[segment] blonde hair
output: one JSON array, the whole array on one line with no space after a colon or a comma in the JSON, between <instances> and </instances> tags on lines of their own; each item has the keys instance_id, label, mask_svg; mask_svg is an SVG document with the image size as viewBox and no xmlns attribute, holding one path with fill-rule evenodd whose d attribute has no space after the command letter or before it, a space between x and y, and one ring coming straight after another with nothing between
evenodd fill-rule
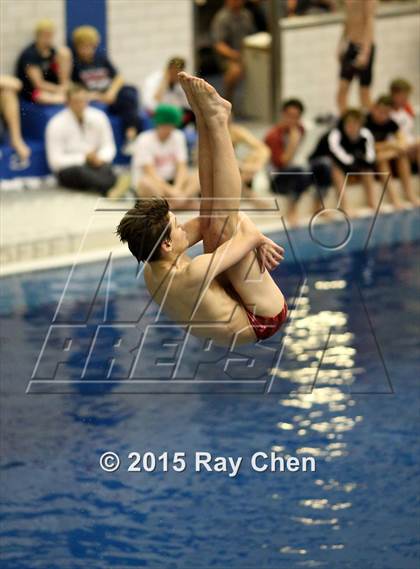
<instances>
[{"instance_id":1,"label":"blonde hair","mask_svg":"<svg viewBox=\"0 0 420 569\"><path fill-rule=\"evenodd\" d=\"M392 81L390 85L390 89L391 93L401 92L410 93L411 93L412 89L412 86L410 82L403 78L397 78Z\"/></svg>"},{"instance_id":2,"label":"blonde hair","mask_svg":"<svg viewBox=\"0 0 420 569\"><path fill-rule=\"evenodd\" d=\"M37 35L42 32L45 31L55 31L55 23L51 20L47 19L43 19L39 21L38 21L35 27L35 34Z\"/></svg>"},{"instance_id":3,"label":"blonde hair","mask_svg":"<svg viewBox=\"0 0 420 569\"><path fill-rule=\"evenodd\" d=\"M101 38L99 33L96 28L92 26L84 25L85 26L80 26L75 29L72 34L72 39L75 46L82 43L91 43L97 45L100 43Z\"/></svg>"}]
</instances>

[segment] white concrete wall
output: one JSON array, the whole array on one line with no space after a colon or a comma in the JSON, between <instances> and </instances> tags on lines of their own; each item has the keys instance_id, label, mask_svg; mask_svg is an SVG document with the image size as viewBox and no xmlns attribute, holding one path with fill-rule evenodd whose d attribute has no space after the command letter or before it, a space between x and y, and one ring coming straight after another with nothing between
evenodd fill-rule
<instances>
[{"instance_id":1,"label":"white concrete wall","mask_svg":"<svg viewBox=\"0 0 420 569\"><path fill-rule=\"evenodd\" d=\"M283 97L299 96L305 102L310 114L328 112L336 109L335 98L339 68L336 55L338 42L342 29L342 24L338 22L316 27L308 27L285 29L283 39ZM376 21L376 60L374 72L373 94L377 95L387 91L389 82L396 77L405 77L417 87L419 83L419 62L418 55L420 51L420 12L415 14L387 17L378 17ZM356 84L352 91L351 101L354 105L358 102ZM414 93L414 102L418 104L420 92Z\"/></svg>"},{"instance_id":2,"label":"white concrete wall","mask_svg":"<svg viewBox=\"0 0 420 569\"><path fill-rule=\"evenodd\" d=\"M108 48L113 60L129 82L141 87L146 76L162 66L171 56L178 55L186 58L191 69L193 57L193 23L192 2L188 0L108 0L107 18L108 34Z\"/></svg>"},{"instance_id":3,"label":"white concrete wall","mask_svg":"<svg viewBox=\"0 0 420 569\"><path fill-rule=\"evenodd\" d=\"M47 18L53 20L57 26L56 40L59 46L63 43L65 35L65 7L64 0L0 0L0 73L13 73L16 59L21 50L32 40L35 24L41 19Z\"/></svg>"}]
</instances>

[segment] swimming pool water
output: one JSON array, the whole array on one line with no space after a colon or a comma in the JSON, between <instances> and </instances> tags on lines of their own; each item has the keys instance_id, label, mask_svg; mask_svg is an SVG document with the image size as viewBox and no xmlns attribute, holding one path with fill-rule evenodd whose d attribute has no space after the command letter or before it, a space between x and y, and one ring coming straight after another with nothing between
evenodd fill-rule
<instances>
[{"instance_id":1,"label":"swimming pool water","mask_svg":"<svg viewBox=\"0 0 420 569\"><path fill-rule=\"evenodd\" d=\"M117 360L105 382L96 383L109 368L109 347L115 339L133 333L111 324L92 356L83 381L78 381L85 364L89 335L99 322L131 322L138 307L148 299L141 281L134 278L131 258L114 262L111 285L92 300L104 263L83 266L73 275L57 314L56 323L83 325L56 376L64 383L29 382L69 273L69 268L5 278L2 283L1 424L1 569L109 568L146 567L165 569L282 569L312 567L364 569L413 569L419 566L418 527L419 390L418 385L419 260L420 246L410 229L410 238L367 248L314 255L295 243L300 265L290 258L275 272L293 310L290 325L267 346L276 350L285 342L281 361L273 364L272 350L253 352L259 369L239 365L235 381L242 387L221 389L217 381L194 393L152 393L157 387L132 389L122 380L131 361L127 353ZM127 473L127 452L151 450L157 453L202 450L217 455L249 458L253 452L273 450L283 455L316 457L317 472L254 473L246 462L236 478L214 472ZM53 337L39 368L46 377L57 363L57 352L69 332ZM125 467L114 473L101 472L97 459L105 450L118 451ZM213 357L209 364L199 369L198 379L223 377L223 371ZM140 368L144 377L153 377L156 354L152 343ZM190 345L188 375L201 348L198 341ZM164 331L175 344L180 331ZM144 322L152 321L157 307L152 307ZM268 374L274 379L266 395ZM165 389L171 391L172 380L167 378ZM180 390L192 391L183 383Z\"/></svg>"}]
</instances>

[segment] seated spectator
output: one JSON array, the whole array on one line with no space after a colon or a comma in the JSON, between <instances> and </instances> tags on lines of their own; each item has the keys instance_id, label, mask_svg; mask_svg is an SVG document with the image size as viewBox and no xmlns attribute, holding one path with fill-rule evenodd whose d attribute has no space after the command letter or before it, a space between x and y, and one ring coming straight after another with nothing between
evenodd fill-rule
<instances>
[{"instance_id":1,"label":"seated spectator","mask_svg":"<svg viewBox=\"0 0 420 569\"><path fill-rule=\"evenodd\" d=\"M412 91L412 87L410 83L403 79L397 79L391 82L390 89L392 104L391 118L399 125L401 131L405 137L407 145L407 154L410 160L412 172L418 173L420 168L420 137L417 135L415 125L415 114L409 100Z\"/></svg>"},{"instance_id":2,"label":"seated spectator","mask_svg":"<svg viewBox=\"0 0 420 569\"><path fill-rule=\"evenodd\" d=\"M97 49L100 42L99 32L92 26L80 26L73 31L72 37L74 53L74 61L72 78L74 82L82 84L89 92L91 101L99 101L108 105L108 109L111 113L120 116L122 121L127 145L124 152L130 154L130 143L134 141L142 126L139 116L139 108L138 93L135 87L125 85L123 76L118 73L116 69L105 54Z\"/></svg>"},{"instance_id":3,"label":"seated spectator","mask_svg":"<svg viewBox=\"0 0 420 569\"><path fill-rule=\"evenodd\" d=\"M165 69L157 71L152 74L145 80L144 93L144 105L147 111L152 115L158 105L163 104L171 105L180 109L183 113L183 126L193 121L194 117L184 92L178 80L178 73L185 69L185 60L179 57L175 57L170 59Z\"/></svg>"},{"instance_id":4,"label":"seated spectator","mask_svg":"<svg viewBox=\"0 0 420 569\"><path fill-rule=\"evenodd\" d=\"M22 83L22 96L26 99L39 104L63 104L65 100L65 94L69 85L71 69L71 51L66 47L54 48L54 42L55 24L48 20L42 20L35 27L35 41L23 50L18 59L16 67L16 74Z\"/></svg>"},{"instance_id":5,"label":"seated spectator","mask_svg":"<svg viewBox=\"0 0 420 569\"><path fill-rule=\"evenodd\" d=\"M348 204L347 194L348 190L346 177L350 174L356 174L360 180L365 190L369 207L375 209L378 204L376 198L374 175L376 157L373 136L369 130L363 127L363 113L357 109L349 109L344 114L336 127L322 137L311 157L311 161L324 156L331 157L332 161L331 168L331 174L338 198L338 207L346 212L348 216L353 216L353 211Z\"/></svg>"},{"instance_id":6,"label":"seated spectator","mask_svg":"<svg viewBox=\"0 0 420 569\"><path fill-rule=\"evenodd\" d=\"M243 77L244 73L244 65L242 57L242 45L245 37L255 32L254 24L250 12L243 8L244 0L225 0L225 4L223 8L218 11L214 17L211 26L213 41L213 47L216 53L221 68L223 72L224 90L224 97L232 102L235 89Z\"/></svg>"},{"instance_id":7,"label":"seated spectator","mask_svg":"<svg viewBox=\"0 0 420 569\"><path fill-rule=\"evenodd\" d=\"M252 186L255 175L265 167L270 157L270 150L267 145L254 136L251 131L244 127L230 121L229 129L233 145L235 149L241 146L247 149L246 154L238 159L238 163L243 186L243 198L254 198Z\"/></svg>"},{"instance_id":8,"label":"seated spectator","mask_svg":"<svg viewBox=\"0 0 420 569\"><path fill-rule=\"evenodd\" d=\"M398 125L391 117L392 105L392 100L390 96L385 95L378 98L372 108L366 120L366 126L371 132L375 140L375 146L378 170L382 173L381 177L385 184L389 175L396 170L400 179L403 190L406 197L413 205L417 205L418 201L413 188L411 180L411 171L409 158L407 154L407 145L405 137ZM393 186L388 183L388 191L392 201L396 207L401 207L401 203L396 194Z\"/></svg>"},{"instance_id":9,"label":"seated spectator","mask_svg":"<svg viewBox=\"0 0 420 569\"><path fill-rule=\"evenodd\" d=\"M301 120L305 107L299 99L289 99L283 103L281 116L279 121L266 135L265 142L271 151L271 161L275 171L271 177L271 188L273 192L287 196L292 199L288 213L288 221L290 225L295 225L297 221L297 208L299 199L312 183L312 177L302 168L294 164L295 157L304 135L304 128Z\"/></svg>"},{"instance_id":10,"label":"seated spectator","mask_svg":"<svg viewBox=\"0 0 420 569\"><path fill-rule=\"evenodd\" d=\"M141 133L136 140L132 162L132 183L138 195L144 197L158 196L165 197L172 207L181 207L188 202L188 198L198 195L199 191L198 175L189 173L187 167L187 147L184 133L176 128L181 124L182 114L178 108L167 105L158 105L154 115L155 129Z\"/></svg>"},{"instance_id":11,"label":"seated spectator","mask_svg":"<svg viewBox=\"0 0 420 569\"><path fill-rule=\"evenodd\" d=\"M329 148L328 141L329 131L320 137L314 149L308 158L309 167L313 174L313 181L317 191L318 200L322 202L333 182L331 172L333 163L332 156Z\"/></svg>"},{"instance_id":12,"label":"seated spectator","mask_svg":"<svg viewBox=\"0 0 420 569\"><path fill-rule=\"evenodd\" d=\"M16 77L6 76L0 76L0 115L4 120L9 132L10 144L17 154L22 164L28 161L31 151L23 139L21 131L19 103L18 94L22 86L21 82Z\"/></svg>"},{"instance_id":13,"label":"seated spectator","mask_svg":"<svg viewBox=\"0 0 420 569\"><path fill-rule=\"evenodd\" d=\"M46 134L46 150L49 167L55 174L60 184L66 188L78 190L94 191L106 196L115 198L121 196L127 188L119 185L111 165L116 153L112 131L108 118L102 111L88 106L88 93L81 85L75 85L68 91L67 100L67 107L54 116L47 125Z\"/></svg>"}]
</instances>

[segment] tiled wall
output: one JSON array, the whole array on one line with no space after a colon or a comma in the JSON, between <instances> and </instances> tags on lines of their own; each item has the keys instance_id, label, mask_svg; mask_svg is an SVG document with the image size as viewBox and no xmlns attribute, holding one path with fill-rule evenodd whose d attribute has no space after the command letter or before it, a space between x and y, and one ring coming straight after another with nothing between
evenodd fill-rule
<instances>
[{"instance_id":1,"label":"tiled wall","mask_svg":"<svg viewBox=\"0 0 420 569\"><path fill-rule=\"evenodd\" d=\"M41 19L47 18L53 20L57 26L57 45L62 44L65 36L64 24L64 0L0 0L0 73L13 73L16 58L19 53L33 38L33 31L36 23Z\"/></svg>"},{"instance_id":2,"label":"tiled wall","mask_svg":"<svg viewBox=\"0 0 420 569\"><path fill-rule=\"evenodd\" d=\"M108 47L114 61L122 71L127 80L141 87L145 77L150 73L160 68L171 56L178 55L185 57L188 61L191 69L192 63L192 34L193 30L192 19L192 2L188 0L108 0L107 20L108 32Z\"/></svg>"},{"instance_id":3,"label":"tiled wall","mask_svg":"<svg viewBox=\"0 0 420 569\"><path fill-rule=\"evenodd\" d=\"M335 98L339 69L336 55L338 41L342 31L342 26L339 22L318 27L296 28L284 31L284 44L283 63L284 67L283 84L283 97L298 96L304 100L310 113L328 112L335 109ZM414 84L418 84L419 71L418 56L420 49L419 39L420 13L376 19L376 36L377 54L374 76L373 93L376 95L386 91L390 80L397 76L407 77ZM353 88L351 103L357 103L357 90ZM418 103L420 93L416 90L415 97Z\"/></svg>"}]
</instances>

